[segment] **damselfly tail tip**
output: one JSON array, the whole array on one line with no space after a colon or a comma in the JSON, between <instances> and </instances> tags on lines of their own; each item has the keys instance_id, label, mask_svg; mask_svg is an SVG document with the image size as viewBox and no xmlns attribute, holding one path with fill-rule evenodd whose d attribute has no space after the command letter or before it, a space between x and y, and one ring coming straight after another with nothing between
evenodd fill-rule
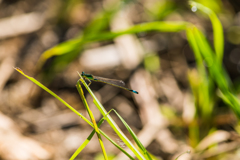
<instances>
[{"instance_id":1,"label":"damselfly tail tip","mask_svg":"<svg viewBox=\"0 0 240 160\"><path fill-rule=\"evenodd\" d=\"M131 90L132 92L138 94L138 92L134 90Z\"/></svg>"}]
</instances>

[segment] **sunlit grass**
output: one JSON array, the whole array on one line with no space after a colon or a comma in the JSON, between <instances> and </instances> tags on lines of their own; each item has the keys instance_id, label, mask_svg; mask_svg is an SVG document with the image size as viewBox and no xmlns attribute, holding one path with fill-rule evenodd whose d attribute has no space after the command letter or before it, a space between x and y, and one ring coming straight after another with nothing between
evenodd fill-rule
<instances>
[{"instance_id":1,"label":"sunlit grass","mask_svg":"<svg viewBox=\"0 0 240 160\"><path fill-rule=\"evenodd\" d=\"M164 21L160 22L152 22L140 24L134 26L125 30L118 31L114 32L109 32L103 31L99 29L94 30L93 33L98 32L100 33L96 34L89 34L90 31L93 26L92 24L95 24L105 18L97 18L90 26L86 28L86 34L89 33L88 35L84 35L77 38L62 43L50 49L43 53L39 61L39 67L49 58L53 56L62 56L67 55L67 57L73 57L83 49L85 44L101 41L111 40L119 36L126 34L133 34L137 33L153 31L164 32L177 32L185 30L186 32L188 41L194 52L196 58L197 68L199 73L202 80L200 87L205 87L205 89L200 90L198 94L206 96L204 97L194 97L200 100L202 104L201 107L205 108L203 112L210 114L206 112L211 112L213 105L212 99L210 94L213 92L212 83L215 83L222 93L223 96L220 97L229 105L239 119L240 117L240 105L239 101L236 97L231 90L231 85L229 82L229 78L224 69L222 65L223 50L224 48L223 31L222 26L218 18L214 12L210 9L200 4L193 1L189 1L191 7L195 7L199 10L208 15L212 23L213 29L214 42L214 46L212 48L207 39L206 39L204 35L197 27L192 24L188 22L168 22ZM62 64L62 60L56 59L55 64ZM71 61L65 63L66 65ZM117 11L115 9L114 13ZM207 64L207 68L205 67Z\"/></svg>"},{"instance_id":2,"label":"sunlit grass","mask_svg":"<svg viewBox=\"0 0 240 160\"><path fill-rule=\"evenodd\" d=\"M84 80L82 78L80 74L80 79L77 83L77 88L90 117L91 117L92 123L80 113L72 107L66 102L61 98L42 84L32 77L29 76L25 74L24 73L21 69L17 68L15 68L17 71L37 85L49 93L61 102L76 114L79 116L91 126L95 129L94 130L85 141L78 149L73 155L70 159L74 159L82 150L88 143L91 139L94 133L96 132L98 136L99 140L105 159L108 159L107 156L100 134L104 136L118 148L131 159L134 159L126 152L115 142L108 137L105 133L101 131L98 127L102 124L103 120L106 120L116 133L135 155L138 159L143 160L147 159L150 160L152 159L148 152L147 151L143 146L135 134L125 121L124 121L118 113L114 111L118 116L125 126L129 132L139 148L138 150L132 143L125 135L116 124L96 97L91 90ZM104 118L97 125L95 121L94 117L90 109L84 96L82 88L80 84L80 81L86 88L90 94L93 98L93 101L96 106L102 114Z\"/></svg>"},{"instance_id":3,"label":"sunlit grass","mask_svg":"<svg viewBox=\"0 0 240 160\"><path fill-rule=\"evenodd\" d=\"M119 36L127 34L147 33L152 31L159 32L176 32L185 31L187 40L195 56L196 62L196 69L188 71L188 78L194 99L196 111L194 118L188 125L189 137L189 142L192 147L196 147L203 137L207 135L212 131L213 111L219 100L224 101L227 106L233 111L238 119L240 118L240 103L233 90L229 76L228 76L222 63L224 50L224 37L222 24L214 11L207 7L199 3L193 1L189 1L190 7L195 7L196 11L208 16L212 24L213 32L213 45L210 44L204 32L189 22L183 21L176 22L166 21L161 21L149 22L135 25L127 29L113 32L106 31L107 26L113 15L119 11L122 6L117 6L118 4L111 10L107 10L97 16L84 31L84 33L75 38L62 43L48 50L42 54L38 63L39 69L50 57L57 56L53 64L57 66L65 67L66 66L79 55L86 45L95 42L109 41ZM118 135L132 151L138 159L151 159L151 156L143 146L131 129L119 115L119 117L133 137L140 151L133 145L119 129L104 108L90 89L83 79L79 79L93 98L94 103L103 116L103 120L106 120ZM21 70L16 69L22 74L58 99L74 112L86 121L90 125L95 129L80 148L75 153L75 157L85 147L95 133L96 131L98 133L101 146L104 147L101 141L100 134L107 136L99 129L101 122L97 125L91 112L88 108L87 110L92 119L92 122L89 121L60 98L34 79L25 75ZM144 64L147 71L156 72L159 68L160 62L155 55L150 57L145 57ZM85 106L87 106L87 102L86 102L82 92L80 83L78 81L77 85L78 89ZM104 156L107 157L107 153L103 150ZM126 153L125 154L131 159L132 157ZM199 121L201 121L201 125L199 125Z\"/></svg>"}]
</instances>

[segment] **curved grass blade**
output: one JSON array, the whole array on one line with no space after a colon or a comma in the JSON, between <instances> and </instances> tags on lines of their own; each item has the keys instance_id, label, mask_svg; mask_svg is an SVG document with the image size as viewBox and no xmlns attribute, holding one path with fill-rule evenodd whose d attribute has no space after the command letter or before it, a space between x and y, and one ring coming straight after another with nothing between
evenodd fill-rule
<instances>
[{"instance_id":1,"label":"curved grass blade","mask_svg":"<svg viewBox=\"0 0 240 160\"><path fill-rule=\"evenodd\" d=\"M223 54L224 50L224 37L223 28L221 23L217 16L212 10L205 6L199 3L192 1L189 2L192 7L196 7L200 10L208 15L212 23L213 29L214 42L214 46L218 61L221 63L222 63Z\"/></svg>"},{"instance_id":2,"label":"curved grass blade","mask_svg":"<svg viewBox=\"0 0 240 160\"><path fill-rule=\"evenodd\" d=\"M38 62L37 66L40 67L44 64L46 60L54 56L58 56L66 54L72 54L73 51L78 50L78 48L83 48L84 45L90 43L99 41L110 40L121 35L128 34L133 34L143 32L153 31L170 32L178 32L186 29L186 26L190 23L186 22L149 22L151 23L147 23L136 25L125 30L120 31L116 32L109 32L94 34L90 36L86 36L80 37L61 43L58 45L44 52L41 56Z\"/></svg>"},{"instance_id":3,"label":"curved grass blade","mask_svg":"<svg viewBox=\"0 0 240 160\"><path fill-rule=\"evenodd\" d=\"M193 31L194 30L194 26L191 26L186 30L187 34L188 40L194 52L196 59L197 63L197 67L199 74L200 75L192 73L194 72L189 72L189 81L195 97L197 99L196 104L200 106L200 110L202 111L202 115L206 118L203 118L207 120L211 115L213 107L213 100L211 94L209 94L213 92L213 84L212 86L213 81L212 79L207 76L207 75L203 61L203 58L200 51L199 44L200 42L197 41Z\"/></svg>"},{"instance_id":4,"label":"curved grass blade","mask_svg":"<svg viewBox=\"0 0 240 160\"><path fill-rule=\"evenodd\" d=\"M95 130L93 130L86 140L84 142L75 152L70 159L71 160L73 160L84 148L90 141L95 133ZM129 159L133 160L135 159L131 156L122 148L114 141L109 137L106 135L104 135L105 137L106 138L115 146L125 154ZM99 122L98 125L99 128L103 122L104 122L105 118L104 116ZM109 114L111 111L108 112L108 113Z\"/></svg>"},{"instance_id":5,"label":"curved grass blade","mask_svg":"<svg viewBox=\"0 0 240 160\"><path fill-rule=\"evenodd\" d=\"M194 27L193 25L189 25L189 26L186 30L186 35L189 43L194 52L194 54L196 58L197 68L200 74L205 77L206 75L205 68L203 62L203 58L200 52L200 50L198 46L198 44L193 33L193 29Z\"/></svg>"},{"instance_id":6,"label":"curved grass blade","mask_svg":"<svg viewBox=\"0 0 240 160\"><path fill-rule=\"evenodd\" d=\"M196 28L194 28L193 32L195 37L198 42L199 47L204 58L209 67L208 67L211 78L215 81L217 85L225 97L224 99L226 102L226 98L227 98L231 105L230 106L238 118L240 119L240 103L238 99L231 91L229 82L230 82L229 78L226 73L223 67L219 61L217 60L216 56L212 50L208 42L202 33Z\"/></svg>"},{"instance_id":7,"label":"curved grass blade","mask_svg":"<svg viewBox=\"0 0 240 160\"><path fill-rule=\"evenodd\" d=\"M99 142L102 149L102 150L105 160L108 160L107 154L104 146L102 140L98 127L98 125L97 125L94 117L91 110L90 109L84 96L84 94L81 86L78 80L77 84L77 88L81 98L89 115L94 126L95 131L98 137Z\"/></svg>"},{"instance_id":8,"label":"curved grass blade","mask_svg":"<svg viewBox=\"0 0 240 160\"><path fill-rule=\"evenodd\" d=\"M98 100L91 90L87 84L83 79L81 75L78 73L80 77L80 80L88 91L93 98L93 101L95 105L96 105L98 109L105 118L106 120L115 132L129 148L135 155L138 159L143 160L144 160L147 158L139 152L131 142L123 133L117 125L110 116L111 115L108 115L106 111L102 105Z\"/></svg>"},{"instance_id":9,"label":"curved grass blade","mask_svg":"<svg viewBox=\"0 0 240 160\"><path fill-rule=\"evenodd\" d=\"M130 127L126 122L114 109L111 109L111 111L113 110L115 113L119 118L127 129L128 131L131 135L135 142L143 153L144 153L145 157L146 157L150 160L152 160L151 156L150 155L140 141L136 135Z\"/></svg>"},{"instance_id":10,"label":"curved grass blade","mask_svg":"<svg viewBox=\"0 0 240 160\"><path fill-rule=\"evenodd\" d=\"M69 160L74 160L77 156L87 145L90 141L94 135L96 131L95 132L95 128L88 137L81 145L74 153ZM99 126L103 123L104 119L103 119L98 123L98 127L101 127Z\"/></svg>"},{"instance_id":11,"label":"curved grass blade","mask_svg":"<svg viewBox=\"0 0 240 160\"><path fill-rule=\"evenodd\" d=\"M79 116L92 127L94 128L92 123L80 113L72 107L66 102L58 96L53 92L46 87L35 79L25 74L24 73L20 68L13 68L17 71L30 80L41 88L43 89L53 96L65 105L76 114ZM128 153L124 152L122 148L119 146L110 138L101 130L99 130L102 135L110 141L118 148L124 153L131 159L133 159ZM95 130L94 131L95 133Z\"/></svg>"},{"instance_id":12,"label":"curved grass blade","mask_svg":"<svg viewBox=\"0 0 240 160\"><path fill-rule=\"evenodd\" d=\"M42 84L32 77L28 76L25 74L24 73L20 68L14 68L14 69L30 80L37 85L46 91L57 99L61 102L76 114L79 116L92 126L92 123L83 116L80 114L82 113L80 113L72 107L66 102L61 98L58 96L53 92L46 87Z\"/></svg>"}]
</instances>

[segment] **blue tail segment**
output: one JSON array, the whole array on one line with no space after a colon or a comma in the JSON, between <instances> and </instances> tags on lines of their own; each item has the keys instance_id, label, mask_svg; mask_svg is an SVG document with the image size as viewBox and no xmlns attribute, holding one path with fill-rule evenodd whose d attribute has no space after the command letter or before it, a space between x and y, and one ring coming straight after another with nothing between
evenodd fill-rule
<instances>
[{"instance_id":1,"label":"blue tail segment","mask_svg":"<svg viewBox=\"0 0 240 160\"><path fill-rule=\"evenodd\" d=\"M134 93L138 94L138 92L134 90L129 90L132 91Z\"/></svg>"}]
</instances>

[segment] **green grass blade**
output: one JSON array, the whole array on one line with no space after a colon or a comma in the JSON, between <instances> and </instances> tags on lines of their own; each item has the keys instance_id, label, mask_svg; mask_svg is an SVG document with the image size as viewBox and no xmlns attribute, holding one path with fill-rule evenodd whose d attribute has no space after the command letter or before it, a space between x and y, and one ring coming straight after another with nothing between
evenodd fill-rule
<instances>
[{"instance_id":1,"label":"green grass blade","mask_svg":"<svg viewBox=\"0 0 240 160\"><path fill-rule=\"evenodd\" d=\"M212 82L213 84L211 77L208 77L206 72L201 53L201 49L199 48L199 44L201 43L196 37L194 34L194 30L195 28L196 27L192 26L188 28L187 27L186 33L187 31L187 37L191 47L192 47L196 58L199 75L197 73L195 74L191 72L189 72L189 78L190 84L194 94L196 101L196 105L198 105L200 110L201 110L202 114L206 120L208 119L212 112L213 106L212 98L210 93L214 92L213 91L213 87ZM209 52L213 54L211 51L207 51Z\"/></svg>"},{"instance_id":2,"label":"green grass blade","mask_svg":"<svg viewBox=\"0 0 240 160\"><path fill-rule=\"evenodd\" d=\"M200 31L195 27L194 26L193 33L199 46L199 48L206 64L207 65L211 76L216 82L221 90L229 90L228 85L229 85L227 81L226 80L227 77L223 77L223 70L222 66L217 59L215 54L204 35L203 35L201 31Z\"/></svg>"},{"instance_id":3,"label":"green grass blade","mask_svg":"<svg viewBox=\"0 0 240 160\"><path fill-rule=\"evenodd\" d=\"M210 9L199 3L192 1L190 1L190 5L195 7L208 15L212 23L213 29L214 42L214 46L218 61L221 63L222 61L224 49L224 39L223 28L220 21L215 13Z\"/></svg>"},{"instance_id":4,"label":"green grass blade","mask_svg":"<svg viewBox=\"0 0 240 160\"><path fill-rule=\"evenodd\" d=\"M198 71L200 72L202 76L205 76L206 75L205 70L205 68L203 64L203 59L199 49L198 44L193 33L193 29L194 27L193 25L189 25L189 26L186 30L186 35L189 43L192 49L193 49L197 64Z\"/></svg>"},{"instance_id":5,"label":"green grass blade","mask_svg":"<svg viewBox=\"0 0 240 160\"><path fill-rule=\"evenodd\" d=\"M61 102L76 114L80 117L91 126L94 128L93 124L89 120L76 110L72 107L66 102L63 99L58 96L53 92L46 87L42 84L32 77L29 76L25 74L24 73L20 68L15 68L16 72L17 71L30 80L41 88L43 89L53 96ZM105 132L100 131L101 133L101 134Z\"/></svg>"},{"instance_id":6,"label":"green grass blade","mask_svg":"<svg viewBox=\"0 0 240 160\"><path fill-rule=\"evenodd\" d=\"M30 80L41 88L43 89L53 96L65 105L70 109L76 114L79 116L90 125L90 126L94 128L93 124L86 118L83 116L77 111L66 102L58 96L53 92L46 87L35 79L31 77L26 75L21 69L17 68L14 69ZM127 153L109 137L101 130L99 130L102 135L110 141L118 148L124 153L131 159L134 159ZM94 131L95 133L95 130Z\"/></svg>"},{"instance_id":7,"label":"green grass blade","mask_svg":"<svg viewBox=\"0 0 240 160\"><path fill-rule=\"evenodd\" d=\"M76 110L72 107L66 102L61 98L58 96L53 92L46 87L42 84L32 77L29 76L25 74L24 73L20 68L15 68L16 72L17 71L27 78L40 87L46 91L57 99L65 105L76 114L86 121L86 119L89 123L89 121ZM91 122L90 123L92 126Z\"/></svg>"},{"instance_id":8,"label":"green grass blade","mask_svg":"<svg viewBox=\"0 0 240 160\"><path fill-rule=\"evenodd\" d=\"M196 28L194 28L194 35L195 35L199 45L199 47L204 58L206 62L209 67L208 67L211 78L215 81L217 85L225 97L225 101L227 98L231 105L230 106L238 118L240 119L240 103L236 96L232 93L230 89L230 85L228 81L227 81L229 78L224 70L224 69L221 64L217 59L208 42L202 33Z\"/></svg>"},{"instance_id":9,"label":"green grass blade","mask_svg":"<svg viewBox=\"0 0 240 160\"><path fill-rule=\"evenodd\" d=\"M75 39L61 43L54 47L44 52L41 56L37 64L37 68L43 67L42 66L46 61L48 59L54 56L58 56L68 53L75 51L73 50L78 50L80 45L81 45L82 39L83 38L77 38L79 39Z\"/></svg>"},{"instance_id":10,"label":"green grass blade","mask_svg":"<svg viewBox=\"0 0 240 160\"><path fill-rule=\"evenodd\" d=\"M94 102L98 109L101 113L106 119L106 120L115 132L129 148L135 155L138 159L143 160L147 159L135 148L135 147L131 142L123 133L117 125L106 111L102 105L98 100L89 87L83 79L80 74L78 75L82 78L80 80L88 91L93 98L93 102Z\"/></svg>"},{"instance_id":11,"label":"green grass blade","mask_svg":"<svg viewBox=\"0 0 240 160\"><path fill-rule=\"evenodd\" d=\"M86 146L88 144L95 133L95 129L90 135L82 144L74 153L70 158L69 160L73 160L79 155L77 154L81 154L80 153Z\"/></svg>"},{"instance_id":12,"label":"green grass blade","mask_svg":"<svg viewBox=\"0 0 240 160\"><path fill-rule=\"evenodd\" d=\"M120 31L116 32L107 32L103 33L93 34L90 36L86 36L78 38L73 39L62 43L44 52L41 56L38 62L38 67L41 67L45 62L45 61L53 56L58 56L66 54L72 54L73 51L74 53L80 49L78 48L82 48L85 44L99 41L110 40L118 36L126 34L133 34L141 32L155 31L168 32L177 32L183 30L185 30L188 23L186 22L149 22L151 23L147 23L136 25L125 30Z\"/></svg>"},{"instance_id":13,"label":"green grass blade","mask_svg":"<svg viewBox=\"0 0 240 160\"><path fill-rule=\"evenodd\" d=\"M153 160L152 159L150 155L140 141L136 135L130 127L122 117L113 109L112 109L122 122L127 129L128 131L131 135L135 142L143 153L145 154L145 158L146 156L149 160Z\"/></svg>"},{"instance_id":14,"label":"green grass blade","mask_svg":"<svg viewBox=\"0 0 240 160\"><path fill-rule=\"evenodd\" d=\"M70 160L74 160L81 151L85 148L92 138L95 133L95 128L88 137L82 144L74 153L71 157ZM101 124L98 125L98 126L99 127Z\"/></svg>"},{"instance_id":15,"label":"green grass blade","mask_svg":"<svg viewBox=\"0 0 240 160\"><path fill-rule=\"evenodd\" d=\"M103 143L102 140L98 127L98 125L97 125L94 117L91 110L90 109L84 96L84 94L81 86L79 80L77 83L77 88L81 98L84 104L85 108L86 108L89 115L94 126L94 128L98 137L99 142L102 149L102 150L105 160L108 160L108 157Z\"/></svg>"},{"instance_id":16,"label":"green grass blade","mask_svg":"<svg viewBox=\"0 0 240 160\"><path fill-rule=\"evenodd\" d=\"M86 140L84 142L75 152L72 156L70 160L73 160L84 148L90 141L95 133L95 130L93 130ZM135 159L131 156L121 147L113 140L109 137L103 132L102 133L100 129L100 133L107 139L115 146L126 155L129 159L133 160ZM98 126L99 128L103 122L104 122L105 118L103 118L99 121ZM108 113L109 114L111 111L108 112Z\"/></svg>"},{"instance_id":17,"label":"green grass blade","mask_svg":"<svg viewBox=\"0 0 240 160\"><path fill-rule=\"evenodd\" d=\"M68 58L70 62L71 60L72 60L76 57L76 53L80 52L82 47L81 43L88 37L93 37L91 36L96 35L105 30L106 30L109 25L109 23L112 18L119 9L123 7L123 6L128 3L124 3L118 2L120 3L113 3L111 6L104 10L98 13L97 14L84 30L82 35L78 35L76 39L78 40L74 41L76 40L67 41L66 43L57 45L57 47L53 47L53 48L44 52L40 58L40 59L37 66L39 68L44 64L47 59L53 56L55 56L64 55L61 53L69 53L69 57L66 57L60 58L56 60L54 60L62 64L62 61L66 61L66 58ZM68 7L68 10L72 9L70 8L74 5L74 1L70 7ZM66 8L63 9L66 10ZM69 62L65 62L68 63L70 63Z\"/></svg>"}]
</instances>

